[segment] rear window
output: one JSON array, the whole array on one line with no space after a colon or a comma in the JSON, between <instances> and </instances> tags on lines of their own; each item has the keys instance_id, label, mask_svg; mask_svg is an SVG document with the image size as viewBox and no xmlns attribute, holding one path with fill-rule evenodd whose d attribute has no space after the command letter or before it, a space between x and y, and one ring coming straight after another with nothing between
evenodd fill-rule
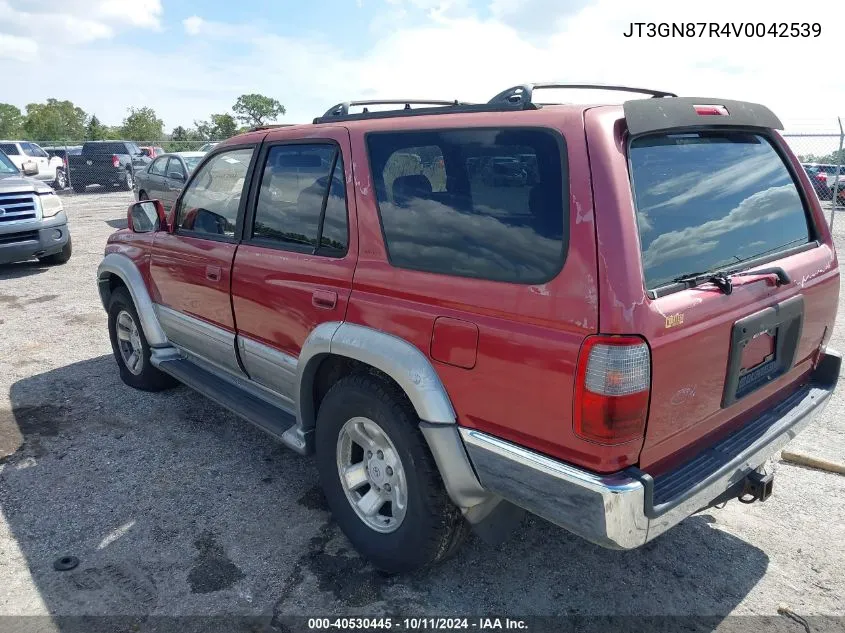
<instances>
[{"instance_id":1,"label":"rear window","mask_svg":"<svg viewBox=\"0 0 845 633\"><path fill-rule=\"evenodd\" d=\"M83 150L85 154L127 154L127 147L125 143L119 143L93 143L84 145Z\"/></svg>"},{"instance_id":2,"label":"rear window","mask_svg":"<svg viewBox=\"0 0 845 633\"><path fill-rule=\"evenodd\" d=\"M517 283L544 283L560 272L565 254L566 218L564 185L569 181L562 138L548 129L505 129L461 129L441 131L370 133L367 140L378 205L390 261L396 267L451 275Z\"/></svg>"},{"instance_id":3,"label":"rear window","mask_svg":"<svg viewBox=\"0 0 845 633\"><path fill-rule=\"evenodd\" d=\"M763 136L743 133L702 133L648 136L632 140L630 151L630 165L639 232L645 281L648 289L660 287L683 275L707 272L809 242L810 234L805 209L795 184L781 157Z\"/></svg>"}]
</instances>

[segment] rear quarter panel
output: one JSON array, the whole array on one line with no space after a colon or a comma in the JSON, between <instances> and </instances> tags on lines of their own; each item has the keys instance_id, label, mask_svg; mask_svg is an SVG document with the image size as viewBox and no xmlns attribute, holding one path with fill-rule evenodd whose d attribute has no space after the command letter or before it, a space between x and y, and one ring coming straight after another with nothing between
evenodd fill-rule
<instances>
[{"instance_id":1,"label":"rear quarter panel","mask_svg":"<svg viewBox=\"0 0 845 633\"><path fill-rule=\"evenodd\" d=\"M577 356L584 338L598 330L598 313L594 216L582 116L579 109L546 108L531 112L448 117L418 117L410 123L394 119L369 122L366 126L350 125L359 223L360 253L347 315L349 321L391 333L416 345L429 359L445 385L461 425L482 430L556 457L596 470L614 471L634 461L640 446L602 447L576 438L572 430L573 388ZM408 129L516 126L553 128L565 137L570 174L568 207L569 247L563 270L547 284L527 285L480 280L397 268L389 263L383 240L364 134L374 130L400 129L405 125ZM436 317L449 317L474 324L478 329L477 357L471 369L441 362L431 357L432 333Z\"/></svg>"}]
</instances>

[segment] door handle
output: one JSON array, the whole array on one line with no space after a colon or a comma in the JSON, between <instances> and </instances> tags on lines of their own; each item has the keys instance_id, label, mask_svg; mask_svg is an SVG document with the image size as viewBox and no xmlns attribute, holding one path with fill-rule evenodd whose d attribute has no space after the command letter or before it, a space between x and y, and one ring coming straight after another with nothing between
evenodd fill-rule
<instances>
[{"instance_id":1,"label":"door handle","mask_svg":"<svg viewBox=\"0 0 845 633\"><path fill-rule=\"evenodd\" d=\"M214 266L207 266L205 273L208 280L216 282L220 281L222 272L220 267Z\"/></svg>"},{"instance_id":2,"label":"door handle","mask_svg":"<svg viewBox=\"0 0 845 633\"><path fill-rule=\"evenodd\" d=\"M312 305L317 308L324 309L332 309L336 307L337 301L337 293L332 291L315 290L312 296Z\"/></svg>"}]
</instances>

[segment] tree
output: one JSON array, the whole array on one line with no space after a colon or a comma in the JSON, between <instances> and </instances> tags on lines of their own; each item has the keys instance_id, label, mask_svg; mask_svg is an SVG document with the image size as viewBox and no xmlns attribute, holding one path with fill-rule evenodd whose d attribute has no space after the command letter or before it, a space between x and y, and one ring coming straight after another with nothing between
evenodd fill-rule
<instances>
[{"instance_id":1,"label":"tree","mask_svg":"<svg viewBox=\"0 0 845 633\"><path fill-rule=\"evenodd\" d=\"M238 132L238 126L235 117L227 113L211 115L212 132L215 140L223 140L235 136ZM284 113L284 109L282 106L282 113Z\"/></svg>"},{"instance_id":2,"label":"tree","mask_svg":"<svg viewBox=\"0 0 845 633\"><path fill-rule=\"evenodd\" d=\"M76 106L70 101L59 101L51 97L46 103L31 103L26 106L26 116L23 123L23 131L29 139L41 141L77 141L83 138L85 134L85 123L87 116L84 110Z\"/></svg>"},{"instance_id":3,"label":"tree","mask_svg":"<svg viewBox=\"0 0 845 633\"><path fill-rule=\"evenodd\" d=\"M250 126L259 126L276 119L279 115L284 115L286 111L285 107L277 100L263 95L253 93L242 95L238 98L232 109L236 114L238 119Z\"/></svg>"},{"instance_id":4,"label":"tree","mask_svg":"<svg viewBox=\"0 0 845 633\"><path fill-rule=\"evenodd\" d=\"M202 141L196 131L188 129L182 126L178 126L172 130L170 137L170 141L167 145L168 151L189 151L197 149L198 145L197 141Z\"/></svg>"},{"instance_id":5,"label":"tree","mask_svg":"<svg viewBox=\"0 0 845 633\"><path fill-rule=\"evenodd\" d=\"M164 125L163 120L159 119L153 109L149 107L135 108L131 106L128 110L129 114L124 120L121 130L123 137L127 140L146 142L161 140L164 135L163 128Z\"/></svg>"},{"instance_id":6,"label":"tree","mask_svg":"<svg viewBox=\"0 0 845 633\"><path fill-rule=\"evenodd\" d=\"M5 103L0 103L0 138L16 139L20 137L22 133L23 116L19 108L13 105Z\"/></svg>"},{"instance_id":7,"label":"tree","mask_svg":"<svg viewBox=\"0 0 845 633\"><path fill-rule=\"evenodd\" d=\"M107 131L106 126L102 125L96 115L92 115L90 118L86 127L86 139L96 141L105 139Z\"/></svg>"}]
</instances>

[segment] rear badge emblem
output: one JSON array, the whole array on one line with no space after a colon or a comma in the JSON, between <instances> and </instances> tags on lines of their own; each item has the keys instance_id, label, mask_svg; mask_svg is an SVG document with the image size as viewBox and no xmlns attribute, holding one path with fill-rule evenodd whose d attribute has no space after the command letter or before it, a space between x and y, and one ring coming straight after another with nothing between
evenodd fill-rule
<instances>
[{"instance_id":1,"label":"rear badge emblem","mask_svg":"<svg viewBox=\"0 0 845 633\"><path fill-rule=\"evenodd\" d=\"M678 326L683 324L684 318L684 313L675 313L665 317L665 328L667 329Z\"/></svg>"}]
</instances>

